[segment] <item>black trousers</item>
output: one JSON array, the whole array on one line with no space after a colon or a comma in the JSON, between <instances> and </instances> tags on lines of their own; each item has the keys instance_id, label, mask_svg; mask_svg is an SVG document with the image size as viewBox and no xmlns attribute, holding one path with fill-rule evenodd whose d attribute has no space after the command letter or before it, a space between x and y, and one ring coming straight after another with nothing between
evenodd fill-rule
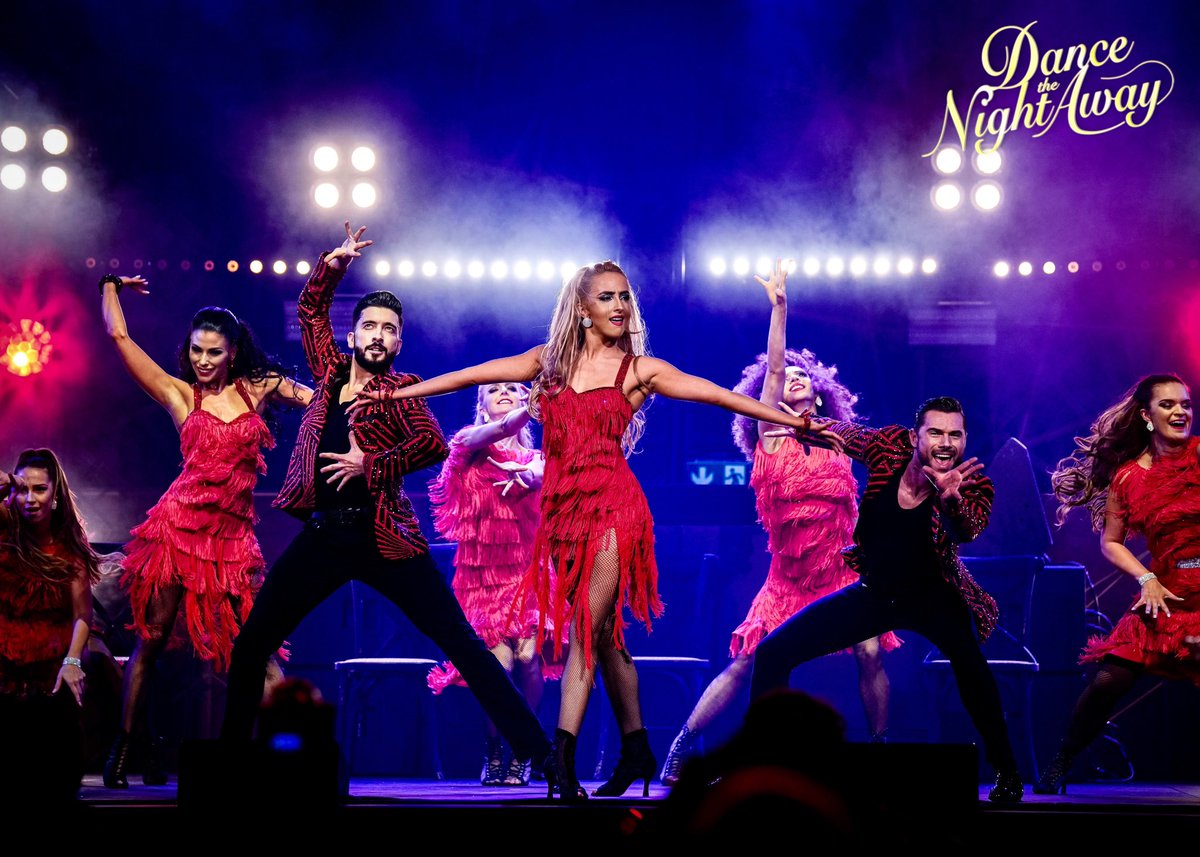
<instances>
[{"instance_id":1,"label":"black trousers","mask_svg":"<svg viewBox=\"0 0 1200 857\"><path fill-rule=\"evenodd\" d=\"M231 741L250 740L264 688L266 662L307 614L341 586L352 579L367 583L400 608L419 630L441 648L466 681L484 709L519 756L539 758L549 752L549 742L536 717L499 662L471 627L445 578L427 553L405 560L389 560L379 555L370 520L358 523L309 522L274 564L235 643L228 676L227 703L221 737Z\"/></svg>"},{"instance_id":2,"label":"black trousers","mask_svg":"<svg viewBox=\"0 0 1200 857\"><path fill-rule=\"evenodd\" d=\"M809 605L764 639L756 651L751 688L752 700L774 689L786 687L792 669L805 662L848 647L891 630L911 630L923 636L939 648L951 664L963 705L981 736L989 763L998 771L1015 772L1017 768L1004 719L998 687L978 644L971 612L959 594L946 585L911 593L885 595L858 582Z\"/></svg>"}]
</instances>

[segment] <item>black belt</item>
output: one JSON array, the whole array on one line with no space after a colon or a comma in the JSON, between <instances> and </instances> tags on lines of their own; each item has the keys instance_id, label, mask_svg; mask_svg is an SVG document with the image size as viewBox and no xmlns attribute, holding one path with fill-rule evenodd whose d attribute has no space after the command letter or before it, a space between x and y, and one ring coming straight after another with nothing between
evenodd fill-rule
<instances>
[{"instance_id":1,"label":"black belt","mask_svg":"<svg viewBox=\"0 0 1200 857\"><path fill-rule=\"evenodd\" d=\"M317 527L325 524L332 524L344 526L359 525L373 521L374 517L374 510L362 507L355 507L351 508L339 508L314 511L310 517L309 522Z\"/></svg>"}]
</instances>

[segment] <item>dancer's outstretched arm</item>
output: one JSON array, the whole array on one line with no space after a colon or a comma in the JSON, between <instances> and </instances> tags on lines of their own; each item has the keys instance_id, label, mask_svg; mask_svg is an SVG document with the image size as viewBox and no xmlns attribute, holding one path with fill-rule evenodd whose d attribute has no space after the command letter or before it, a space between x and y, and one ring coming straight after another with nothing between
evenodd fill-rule
<instances>
[{"instance_id":1,"label":"dancer's outstretched arm","mask_svg":"<svg viewBox=\"0 0 1200 857\"><path fill-rule=\"evenodd\" d=\"M772 308L769 324L767 351L767 369L759 401L772 408L782 400L786 373L786 341L787 307L786 286L787 274L781 259L777 258L772 276L766 280L756 275L757 282L764 287ZM766 434L777 425L772 422L758 421L757 426L759 438L767 452L777 451L781 441Z\"/></svg>"},{"instance_id":2,"label":"dancer's outstretched arm","mask_svg":"<svg viewBox=\"0 0 1200 857\"><path fill-rule=\"evenodd\" d=\"M351 413L372 402L388 398L394 399L437 396L484 384L514 380L525 382L532 381L540 369L540 356L544 346L539 345L522 354L493 360L430 378L412 385L386 391L361 392L351 407Z\"/></svg>"}]
</instances>

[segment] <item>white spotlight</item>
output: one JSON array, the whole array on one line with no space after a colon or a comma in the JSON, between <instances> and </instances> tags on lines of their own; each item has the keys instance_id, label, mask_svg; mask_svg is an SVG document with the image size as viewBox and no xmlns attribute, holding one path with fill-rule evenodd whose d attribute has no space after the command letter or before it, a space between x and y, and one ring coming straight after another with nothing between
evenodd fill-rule
<instances>
[{"instance_id":1,"label":"white spotlight","mask_svg":"<svg viewBox=\"0 0 1200 857\"><path fill-rule=\"evenodd\" d=\"M997 261L993 267L993 272L995 276L1002 278L1007 277L1010 272L1010 267L1008 263L1004 261Z\"/></svg>"},{"instance_id":2,"label":"white spotlight","mask_svg":"<svg viewBox=\"0 0 1200 857\"><path fill-rule=\"evenodd\" d=\"M249 264L249 268L252 273L257 274L261 273L264 268L263 261L254 258Z\"/></svg>"},{"instance_id":3,"label":"white spotlight","mask_svg":"<svg viewBox=\"0 0 1200 857\"><path fill-rule=\"evenodd\" d=\"M522 259L515 262L513 266L513 273L516 278L520 280L527 280L532 274L532 265L526 260Z\"/></svg>"},{"instance_id":4,"label":"white spotlight","mask_svg":"<svg viewBox=\"0 0 1200 857\"><path fill-rule=\"evenodd\" d=\"M710 272L715 276L722 276L726 273L728 268L726 260L720 256L716 256L711 259L709 265Z\"/></svg>"},{"instance_id":5,"label":"white spotlight","mask_svg":"<svg viewBox=\"0 0 1200 857\"><path fill-rule=\"evenodd\" d=\"M287 272L287 263L282 260L276 260L271 267L274 273L281 275Z\"/></svg>"},{"instance_id":6,"label":"white spotlight","mask_svg":"<svg viewBox=\"0 0 1200 857\"><path fill-rule=\"evenodd\" d=\"M845 263L841 256L832 256L827 261L826 266L826 270L829 275L836 277L841 276L845 270Z\"/></svg>"},{"instance_id":7,"label":"white spotlight","mask_svg":"<svg viewBox=\"0 0 1200 857\"><path fill-rule=\"evenodd\" d=\"M1021 276L1029 276L1032 272L1033 268L1031 263L1027 261L1023 261L1018 266L1018 271Z\"/></svg>"},{"instance_id":8,"label":"white spotlight","mask_svg":"<svg viewBox=\"0 0 1200 857\"><path fill-rule=\"evenodd\" d=\"M536 271L538 278L545 281L551 280L554 275L554 264L548 260L542 260L537 263Z\"/></svg>"},{"instance_id":9,"label":"white spotlight","mask_svg":"<svg viewBox=\"0 0 1200 857\"><path fill-rule=\"evenodd\" d=\"M415 265L411 260L405 259L398 262L396 267L396 271L398 275L405 278L409 278L413 276L415 272Z\"/></svg>"},{"instance_id":10,"label":"white spotlight","mask_svg":"<svg viewBox=\"0 0 1200 857\"><path fill-rule=\"evenodd\" d=\"M301 275L308 275L311 270L311 266L309 262L305 260L301 260L296 263L294 267L297 273Z\"/></svg>"},{"instance_id":11,"label":"white spotlight","mask_svg":"<svg viewBox=\"0 0 1200 857\"><path fill-rule=\"evenodd\" d=\"M945 175L949 175L957 172L962 167L963 159L963 154L960 149L952 147L944 147L935 154L934 165L936 171Z\"/></svg>"},{"instance_id":12,"label":"white spotlight","mask_svg":"<svg viewBox=\"0 0 1200 857\"><path fill-rule=\"evenodd\" d=\"M574 261L564 261L560 266L559 271L560 275L563 280L566 280L573 276L580 266L578 266Z\"/></svg>"},{"instance_id":13,"label":"white spotlight","mask_svg":"<svg viewBox=\"0 0 1200 857\"><path fill-rule=\"evenodd\" d=\"M1080 268L1078 261L1072 261L1068 263L1067 268L1068 272L1073 273L1077 273Z\"/></svg>"},{"instance_id":14,"label":"white spotlight","mask_svg":"<svg viewBox=\"0 0 1200 857\"><path fill-rule=\"evenodd\" d=\"M767 256L760 256L756 263L756 273L760 276L767 277L773 272L773 262L771 258Z\"/></svg>"},{"instance_id":15,"label":"white spotlight","mask_svg":"<svg viewBox=\"0 0 1200 857\"><path fill-rule=\"evenodd\" d=\"M375 273L379 276L387 276L391 271L391 264L386 260L380 260L376 262L375 269Z\"/></svg>"},{"instance_id":16,"label":"white spotlight","mask_svg":"<svg viewBox=\"0 0 1200 857\"><path fill-rule=\"evenodd\" d=\"M733 260L732 268L735 275L740 276L744 276L748 274L750 270L750 262L745 256L739 256Z\"/></svg>"},{"instance_id":17,"label":"white spotlight","mask_svg":"<svg viewBox=\"0 0 1200 857\"><path fill-rule=\"evenodd\" d=\"M314 200L318 206L328 209L334 207L338 203L340 195L337 186L331 183L322 183L317 185L314 191Z\"/></svg>"},{"instance_id":18,"label":"white spotlight","mask_svg":"<svg viewBox=\"0 0 1200 857\"><path fill-rule=\"evenodd\" d=\"M931 274L935 273L938 267L937 261L932 257L925 257L921 264L921 271L926 274Z\"/></svg>"},{"instance_id":19,"label":"white spotlight","mask_svg":"<svg viewBox=\"0 0 1200 857\"><path fill-rule=\"evenodd\" d=\"M884 276L891 272L891 263L889 258L885 256L878 256L873 263L873 270L876 275L880 276Z\"/></svg>"},{"instance_id":20,"label":"white spotlight","mask_svg":"<svg viewBox=\"0 0 1200 857\"><path fill-rule=\"evenodd\" d=\"M849 269L851 275L856 277L861 276L868 270L868 263L865 257L861 256L855 256L850 260Z\"/></svg>"},{"instance_id":21,"label":"white spotlight","mask_svg":"<svg viewBox=\"0 0 1200 857\"><path fill-rule=\"evenodd\" d=\"M432 278L436 276L438 272L438 266L433 260L427 260L421 264L421 273L428 278Z\"/></svg>"},{"instance_id":22,"label":"white spotlight","mask_svg":"<svg viewBox=\"0 0 1200 857\"><path fill-rule=\"evenodd\" d=\"M374 205L376 201L376 191L374 186L367 182L358 182L352 189L351 196L354 204L361 208L368 208Z\"/></svg>"},{"instance_id":23,"label":"white spotlight","mask_svg":"<svg viewBox=\"0 0 1200 857\"><path fill-rule=\"evenodd\" d=\"M1046 261L1042 267L1043 273L1049 275L1054 274L1056 270L1056 264L1052 261Z\"/></svg>"},{"instance_id":24,"label":"white spotlight","mask_svg":"<svg viewBox=\"0 0 1200 857\"><path fill-rule=\"evenodd\" d=\"M472 260L467 267L467 272L470 277L474 279L480 279L484 274L486 269L484 263L478 260Z\"/></svg>"},{"instance_id":25,"label":"white spotlight","mask_svg":"<svg viewBox=\"0 0 1200 857\"><path fill-rule=\"evenodd\" d=\"M974 165L977 172L983 175L992 175L998 172L1002 164L1002 159L999 150L974 153Z\"/></svg>"},{"instance_id":26,"label":"white spotlight","mask_svg":"<svg viewBox=\"0 0 1200 857\"><path fill-rule=\"evenodd\" d=\"M43 135L42 142L44 150L49 154L54 155L60 155L64 153L68 146L68 139L66 133L62 130L58 128L50 128Z\"/></svg>"},{"instance_id":27,"label":"white spotlight","mask_svg":"<svg viewBox=\"0 0 1200 857\"><path fill-rule=\"evenodd\" d=\"M0 134L0 144L5 149L11 152L19 152L26 146L27 140L26 132L21 128L17 126L6 126Z\"/></svg>"},{"instance_id":28,"label":"white spotlight","mask_svg":"<svg viewBox=\"0 0 1200 857\"><path fill-rule=\"evenodd\" d=\"M322 145L315 149L312 156L313 164L317 170L324 172L329 172L337 167L339 160L338 152L334 147L327 145Z\"/></svg>"},{"instance_id":29,"label":"white spotlight","mask_svg":"<svg viewBox=\"0 0 1200 857\"><path fill-rule=\"evenodd\" d=\"M972 189L972 204L981 211L991 211L997 208L1002 200L1002 194L1000 186L995 181L987 180L979 183Z\"/></svg>"},{"instance_id":30,"label":"white spotlight","mask_svg":"<svg viewBox=\"0 0 1200 857\"><path fill-rule=\"evenodd\" d=\"M24 168L16 164L8 164L0 169L0 183L6 188L12 190L16 190L21 188L25 185L27 176Z\"/></svg>"},{"instance_id":31,"label":"white spotlight","mask_svg":"<svg viewBox=\"0 0 1200 857\"><path fill-rule=\"evenodd\" d=\"M45 189L55 193L60 192L66 188L67 184L67 174L61 167L55 166L50 166L43 171L41 177L41 181Z\"/></svg>"},{"instance_id":32,"label":"white spotlight","mask_svg":"<svg viewBox=\"0 0 1200 857\"><path fill-rule=\"evenodd\" d=\"M507 277L509 270L508 264L503 260L496 260L491 263L490 270L491 275L494 279L501 280Z\"/></svg>"},{"instance_id":33,"label":"white spotlight","mask_svg":"<svg viewBox=\"0 0 1200 857\"><path fill-rule=\"evenodd\" d=\"M350 157L351 165L357 170L364 172L371 170L374 166L376 162L376 157L373 149L367 146L359 146L353 150Z\"/></svg>"},{"instance_id":34,"label":"white spotlight","mask_svg":"<svg viewBox=\"0 0 1200 857\"><path fill-rule=\"evenodd\" d=\"M443 268L443 272L446 277L450 279L456 279L462 274L462 266L460 262L452 259L444 263Z\"/></svg>"},{"instance_id":35,"label":"white spotlight","mask_svg":"<svg viewBox=\"0 0 1200 857\"><path fill-rule=\"evenodd\" d=\"M959 186L953 182L942 182L935 186L932 193L932 200L935 207L943 211L950 211L960 207L962 200L962 192Z\"/></svg>"},{"instance_id":36,"label":"white spotlight","mask_svg":"<svg viewBox=\"0 0 1200 857\"><path fill-rule=\"evenodd\" d=\"M803 267L803 271L807 277L815 277L820 271L820 261L814 257L808 257L804 260Z\"/></svg>"},{"instance_id":37,"label":"white spotlight","mask_svg":"<svg viewBox=\"0 0 1200 857\"><path fill-rule=\"evenodd\" d=\"M908 257L903 257L897 261L897 272L902 275L905 276L911 275L915 269L915 264L914 260Z\"/></svg>"}]
</instances>

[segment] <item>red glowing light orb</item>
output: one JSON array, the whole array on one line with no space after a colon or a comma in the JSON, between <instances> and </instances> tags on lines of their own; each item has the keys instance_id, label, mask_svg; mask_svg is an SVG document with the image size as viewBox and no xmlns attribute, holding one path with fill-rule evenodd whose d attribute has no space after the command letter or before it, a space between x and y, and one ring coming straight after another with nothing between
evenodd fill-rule
<instances>
[{"instance_id":1,"label":"red glowing light orb","mask_svg":"<svg viewBox=\"0 0 1200 857\"><path fill-rule=\"evenodd\" d=\"M7 345L4 352L0 355L0 363L4 364L10 372L20 377L24 377L41 372L49 361L52 350L51 335L42 323L28 319L23 319L10 325Z\"/></svg>"}]
</instances>

